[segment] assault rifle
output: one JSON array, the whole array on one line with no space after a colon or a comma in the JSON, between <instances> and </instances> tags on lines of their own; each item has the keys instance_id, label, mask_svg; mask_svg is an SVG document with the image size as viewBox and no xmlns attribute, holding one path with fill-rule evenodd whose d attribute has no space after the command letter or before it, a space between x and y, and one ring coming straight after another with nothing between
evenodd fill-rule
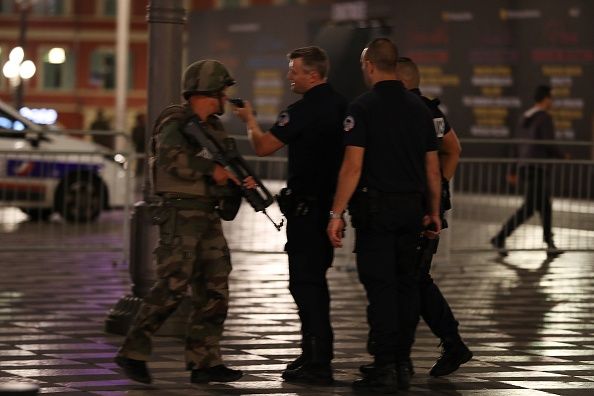
<instances>
[{"instance_id":1,"label":"assault rifle","mask_svg":"<svg viewBox=\"0 0 594 396\"><path fill-rule=\"evenodd\" d=\"M273 224L278 231L283 227L284 219L278 225L268 214L266 210L274 201L273 196L256 175L237 149L235 139L228 137L223 139L222 144L218 141L204 128L200 125L200 121L195 117L192 117L185 127L184 132L196 139L203 149L207 151L214 161L220 164L236 176L241 183L246 177L250 176L256 181L257 187L250 189L246 188L242 185L240 188L241 194L256 212L262 212Z\"/></svg>"}]
</instances>

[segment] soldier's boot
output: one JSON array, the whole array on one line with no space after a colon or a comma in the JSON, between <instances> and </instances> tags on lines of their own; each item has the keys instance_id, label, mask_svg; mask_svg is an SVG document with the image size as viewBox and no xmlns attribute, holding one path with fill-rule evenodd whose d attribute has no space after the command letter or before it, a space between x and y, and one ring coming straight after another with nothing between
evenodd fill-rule
<instances>
[{"instance_id":1,"label":"soldier's boot","mask_svg":"<svg viewBox=\"0 0 594 396\"><path fill-rule=\"evenodd\" d=\"M442 353L430 371L429 375L436 377L447 375L452 373L458 369L463 364L469 361L473 356L473 354L461 339L451 340L443 339L441 344L442 346Z\"/></svg>"},{"instance_id":2,"label":"soldier's boot","mask_svg":"<svg viewBox=\"0 0 594 396\"><path fill-rule=\"evenodd\" d=\"M152 380L150 373L148 369L145 361L138 360L129 358L119 355L117 355L114 360L117 365L122 369L124 374L129 378L135 381L143 383L150 384Z\"/></svg>"},{"instance_id":3,"label":"soldier's boot","mask_svg":"<svg viewBox=\"0 0 594 396\"><path fill-rule=\"evenodd\" d=\"M388 394L397 393L399 388L398 379L398 375L395 363L390 364L384 364L380 365L376 364L373 372L361 379L355 380L352 385L356 391L368 391Z\"/></svg>"},{"instance_id":4,"label":"soldier's boot","mask_svg":"<svg viewBox=\"0 0 594 396\"><path fill-rule=\"evenodd\" d=\"M373 363L373 362L368 364L362 365L359 367L359 371L364 375L372 375L375 369L375 363ZM413 364L411 359L409 357L408 362L408 370L410 374L412 377L415 373Z\"/></svg>"},{"instance_id":5,"label":"soldier's boot","mask_svg":"<svg viewBox=\"0 0 594 396\"><path fill-rule=\"evenodd\" d=\"M243 375L243 371L229 368L222 364L216 366L200 369L196 369L192 370L190 379L192 383L224 382L230 382L239 380Z\"/></svg>"},{"instance_id":6,"label":"soldier's boot","mask_svg":"<svg viewBox=\"0 0 594 396\"><path fill-rule=\"evenodd\" d=\"M331 385L334 381L331 364L328 359L320 354L320 348L315 337L311 337L308 341L309 345L305 348L309 353L310 358L303 364L292 370L288 369L282 373L282 377L285 381L303 383L314 385Z\"/></svg>"}]
</instances>

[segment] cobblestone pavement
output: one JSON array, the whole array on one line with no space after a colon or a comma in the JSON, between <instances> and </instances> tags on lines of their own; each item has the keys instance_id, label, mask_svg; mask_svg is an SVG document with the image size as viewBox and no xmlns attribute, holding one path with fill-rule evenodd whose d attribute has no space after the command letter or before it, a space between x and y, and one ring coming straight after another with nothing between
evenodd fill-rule
<instances>
[{"instance_id":1,"label":"cobblestone pavement","mask_svg":"<svg viewBox=\"0 0 594 396\"><path fill-rule=\"evenodd\" d=\"M329 273L331 287L333 323L336 335L334 367L337 385L329 387L311 387L284 383L279 377L284 365L298 354L299 326L295 307L287 290L287 261L284 254L233 253L232 300L223 343L226 363L247 373L241 381L228 384L192 385L183 366L182 341L172 337L156 337L154 356L149 364L156 382L150 386L126 380L111 359L123 337L104 334L103 325L108 309L129 290L127 267L117 263L116 252L88 253L0 252L2 275L0 283L0 383L13 381L37 383L43 393L68 395L89 394L112 396L124 394L137 395L352 395L350 383L358 377L357 366L370 360L364 349L367 332L365 317L365 296L355 274L339 262ZM495 396L594 395L594 253L569 252L553 260L547 260L543 252L514 252L504 260L496 259L495 253L453 254L449 263L438 263L434 276L455 310L464 337L476 356L455 374L442 379L431 379L426 373L439 354L438 341L423 324L419 328L413 355L416 372L411 389L402 395L474 395Z\"/></svg>"}]
</instances>

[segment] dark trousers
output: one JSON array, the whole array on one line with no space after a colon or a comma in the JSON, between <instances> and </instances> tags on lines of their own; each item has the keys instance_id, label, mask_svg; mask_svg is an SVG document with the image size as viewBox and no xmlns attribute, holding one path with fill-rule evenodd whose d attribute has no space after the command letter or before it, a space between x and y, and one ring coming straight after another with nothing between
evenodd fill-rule
<instances>
[{"instance_id":1,"label":"dark trousers","mask_svg":"<svg viewBox=\"0 0 594 396\"><path fill-rule=\"evenodd\" d=\"M511 216L503 226L496 238L503 242L513 231L533 215L535 211L539 212L543 228L543 238L546 243L552 242L552 211L550 177L549 172L539 167L533 166L528 166L520 169L520 181L523 185L525 189L525 197L523 205Z\"/></svg>"},{"instance_id":2,"label":"dark trousers","mask_svg":"<svg viewBox=\"0 0 594 396\"><path fill-rule=\"evenodd\" d=\"M375 363L381 365L396 362L408 362L419 315L419 293L418 280L419 268L418 255L419 237L423 212L422 199L413 195L393 198L386 202L380 204L379 212L372 217L369 226L356 228L355 247L359 277L366 291L368 300L368 321L374 346L372 352L375 357Z\"/></svg>"},{"instance_id":3,"label":"dark trousers","mask_svg":"<svg viewBox=\"0 0 594 396\"><path fill-rule=\"evenodd\" d=\"M289 289L297 306L302 328L302 349L314 363L328 364L333 357L333 334L330 319L330 297L326 277L326 273L333 260L334 251L326 234L327 212L312 208L308 214L303 216L288 216L287 223L287 242L286 249L289 261Z\"/></svg>"},{"instance_id":4,"label":"dark trousers","mask_svg":"<svg viewBox=\"0 0 594 396\"><path fill-rule=\"evenodd\" d=\"M439 239L430 239L423 237L421 241L419 286L420 302L420 315L427 324L433 333L442 340L455 341L460 339L458 331L458 324L447 301L433 280L430 272L433 258L439 243Z\"/></svg>"}]
</instances>

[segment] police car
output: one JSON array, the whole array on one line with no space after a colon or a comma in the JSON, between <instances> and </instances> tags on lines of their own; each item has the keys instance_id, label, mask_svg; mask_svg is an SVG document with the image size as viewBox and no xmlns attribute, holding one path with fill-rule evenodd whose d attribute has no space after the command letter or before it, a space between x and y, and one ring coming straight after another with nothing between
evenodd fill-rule
<instances>
[{"instance_id":1,"label":"police car","mask_svg":"<svg viewBox=\"0 0 594 396\"><path fill-rule=\"evenodd\" d=\"M103 210L124 205L126 176L123 164L115 161L113 153L99 145L67 136L57 130L51 130L44 126L31 122L20 114L13 108L0 100L0 207L18 207L34 219L47 219L56 212L69 222L89 222L95 220Z\"/></svg>"}]
</instances>

